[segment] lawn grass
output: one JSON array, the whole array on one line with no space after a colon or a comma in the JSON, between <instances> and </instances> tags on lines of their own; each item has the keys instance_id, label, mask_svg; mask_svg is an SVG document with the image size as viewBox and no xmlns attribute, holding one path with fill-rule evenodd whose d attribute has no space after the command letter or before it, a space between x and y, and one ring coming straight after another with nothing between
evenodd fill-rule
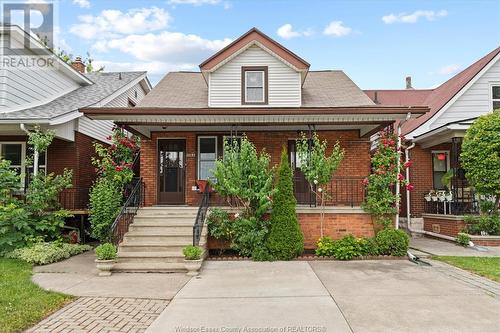
<instances>
[{"instance_id":1,"label":"lawn grass","mask_svg":"<svg viewBox=\"0 0 500 333\"><path fill-rule=\"evenodd\" d=\"M31 280L32 266L25 262L17 260L0 258L0 333L17 332L32 326L48 315L61 307L73 299L73 297L59 293L46 291L34 284Z\"/></svg>"},{"instance_id":2,"label":"lawn grass","mask_svg":"<svg viewBox=\"0 0 500 333\"><path fill-rule=\"evenodd\" d=\"M500 282L500 257L472 257L450 256L436 256L432 258L446 263L477 274L498 282Z\"/></svg>"}]
</instances>

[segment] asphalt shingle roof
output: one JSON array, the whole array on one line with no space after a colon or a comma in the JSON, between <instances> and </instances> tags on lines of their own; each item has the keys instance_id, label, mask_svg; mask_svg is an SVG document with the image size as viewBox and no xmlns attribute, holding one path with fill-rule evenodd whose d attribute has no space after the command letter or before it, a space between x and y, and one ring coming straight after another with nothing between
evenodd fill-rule
<instances>
[{"instance_id":1,"label":"asphalt shingle roof","mask_svg":"<svg viewBox=\"0 0 500 333\"><path fill-rule=\"evenodd\" d=\"M375 105L371 99L342 71L338 70L331 71L309 71L304 82L302 90L302 107L333 107L366 106ZM208 108L208 87L201 73L199 72L171 72L164 77L149 94L145 96L138 105L138 107L189 108Z\"/></svg>"},{"instance_id":2,"label":"asphalt shingle roof","mask_svg":"<svg viewBox=\"0 0 500 333\"><path fill-rule=\"evenodd\" d=\"M82 108L91 106L99 102L136 79L145 74L145 72L104 72L100 73L86 73L85 76L91 80L94 84L81 87L55 99L45 104L27 109L11 112L0 113L0 120L33 119L51 119Z\"/></svg>"}]
</instances>

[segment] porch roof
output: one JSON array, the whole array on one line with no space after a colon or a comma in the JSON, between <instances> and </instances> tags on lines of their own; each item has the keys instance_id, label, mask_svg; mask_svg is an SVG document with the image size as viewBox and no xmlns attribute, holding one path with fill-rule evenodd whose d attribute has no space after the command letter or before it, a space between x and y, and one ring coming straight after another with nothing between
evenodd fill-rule
<instances>
[{"instance_id":1,"label":"porch roof","mask_svg":"<svg viewBox=\"0 0 500 333\"><path fill-rule=\"evenodd\" d=\"M209 127L218 126L218 129L232 125L265 127L269 130L274 130L276 126L285 127L294 126L298 128L305 125L316 125L325 129L359 129L362 136L367 135L400 119L405 119L410 112L413 117L418 117L428 111L428 107L398 107L376 106L365 106L361 107L309 108L181 108L146 108L142 107L126 108L86 108L81 110L87 117L97 120L111 120L116 123L134 128L147 137L151 131L162 130L161 126L173 126L180 131L189 131L196 127Z\"/></svg>"},{"instance_id":2,"label":"porch roof","mask_svg":"<svg viewBox=\"0 0 500 333\"><path fill-rule=\"evenodd\" d=\"M445 143L449 143L454 138L463 138L467 130L476 118L472 118L470 119L457 121L446 124L414 138L413 141L420 144L424 148L428 148L440 144Z\"/></svg>"}]
</instances>

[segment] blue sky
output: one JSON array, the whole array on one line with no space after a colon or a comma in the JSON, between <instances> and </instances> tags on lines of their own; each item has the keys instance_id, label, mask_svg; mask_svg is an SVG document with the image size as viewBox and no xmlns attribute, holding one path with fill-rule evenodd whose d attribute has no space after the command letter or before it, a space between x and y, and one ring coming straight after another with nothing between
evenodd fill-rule
<instances>
[{"instance_id":1,"label":"blue sky","mask_svg":"<svg viewBox=\"0 0 500 333\"><path fill-rule=\"evenodd\" d=\"M197 70L197 65L224 45L255 26L309 62L312 69L342 69L362 88L403 88L405 75L412 75L415 88L426 88L436 86L487 53L500 45L499 25L500 19L500 1L281 1L191 0L136 1L100 0L60 0L59 5L59 43L75 55L84 55L88 50L98 62L104 64L107 70L148 70L154 84L167 72L173 70Z\"/></svg>"}]
</instances>

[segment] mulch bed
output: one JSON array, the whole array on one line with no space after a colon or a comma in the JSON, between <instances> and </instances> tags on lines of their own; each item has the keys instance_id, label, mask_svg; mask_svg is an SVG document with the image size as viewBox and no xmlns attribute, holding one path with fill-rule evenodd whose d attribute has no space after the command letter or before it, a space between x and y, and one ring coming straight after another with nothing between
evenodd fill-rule
<instances>
[{"instance_id":1,"label":"mulch bed","mask_svg":"<svg viewBox=\"0 0 500 333\"><path fill-rule=\"evenodd\" d=\"M205 260L218 261L251 261L252 259L248 257L244 257L240 256L233 251L229 250L222 254L211 252ZM323 257L315 255L313 251L305 251L305 253L298 257L292 260L299 261L332 261L330 260L341 261L331 257ZM388 256L366 256L362 257L353 258L352 260L407 260L407 256L400 257Z\"/></svg>"}]
</instances>

